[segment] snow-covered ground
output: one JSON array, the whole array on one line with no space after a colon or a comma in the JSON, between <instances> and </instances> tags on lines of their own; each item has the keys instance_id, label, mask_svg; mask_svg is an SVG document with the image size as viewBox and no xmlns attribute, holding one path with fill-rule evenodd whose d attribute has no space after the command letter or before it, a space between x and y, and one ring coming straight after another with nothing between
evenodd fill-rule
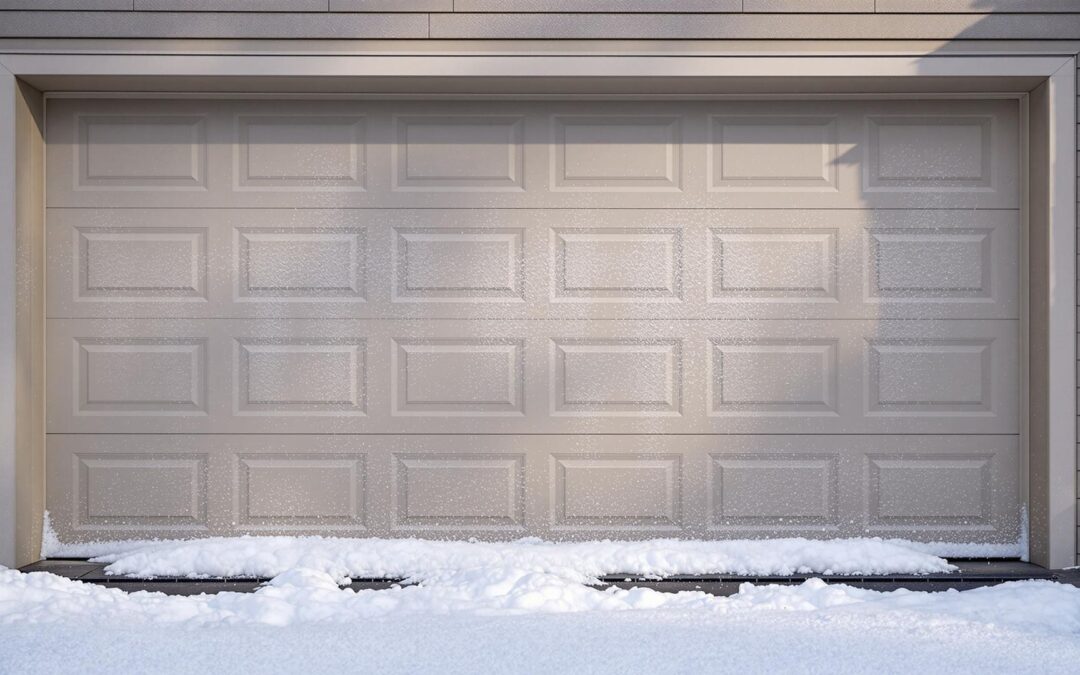
<instances>
[{"instance_id":1,"label":"snow-covered ground","mask_svg":"<svg viewBox=\"0 0 1080 675\"><path fill-rule=\"evenodd\" d=\"M905 542L872 540L721 542L664 541L554 544L530 540L500 543L256 537L182 542L131 542L95 545L114 573L144 576L240 576L273 577L258 592L181 597L107 589L44 573L25 574L0 568L0 673L236 673L336 671L394 673L516 672L529 673L866 672L940 673L945 672L1074 673L1080 663L1080 589L1044 581L1019 582L959 593L875 592L813 580L794 587L744 585L739 594L725 599L698 592L667 594L641 588L598 590L585 582L608 573L664 575L683 573L787 574L929 573L951 570L947 562ZM355 592L338 586L346 577L404 576L420 583L383 590Z\"/></svg>"},{"instance_id":2,"label":"snow-covered ground","mask_svg":"<svg viewBox=\"0 0 1080 675\"><path fill-rule=\"evenodd\" d=\"M181 597L142 592L129 594L41 573L0 572L0 673L281 673L335 672L420 673L696 673L700 672L885 673L1075 673L1080 662L1080 589L1044 581L1018 582L960 593L874 592L812 580L795 587L745 585L737 595L725 599L698 592L666 594L644 589L599 591L555 573L493 565L431 574L423 584L376 591L341 590L327 572L300 568L285 571L255 593Z\"/></svg>"},{"instance_id":3,"label":"snow-covered ground","mask_svg":"<svg viewBox=\"0 0 1080 675\"><path fill-rule=\"evenodd\" d=\"M553 543L532 539L504 542L437 541L410 539L367 539L310 537L254 537L216 538L182 541L104 543L93 545L93 551L80 551L108 564L107 573L142 578L167 577L235 577L272 578L296 568L323 572L340 581L350 578L398 578L416 580L473 569L511 569L557 575L565 580L583 583L611 573L661 577L685 574L727 574L745 576L808 574L836 575L919 574L949 572L955 569L946 560L916 548L912 543L868 538L821 540L793 539L711 541L676 540L565 542Z\"/></svg>"}]
</instances>

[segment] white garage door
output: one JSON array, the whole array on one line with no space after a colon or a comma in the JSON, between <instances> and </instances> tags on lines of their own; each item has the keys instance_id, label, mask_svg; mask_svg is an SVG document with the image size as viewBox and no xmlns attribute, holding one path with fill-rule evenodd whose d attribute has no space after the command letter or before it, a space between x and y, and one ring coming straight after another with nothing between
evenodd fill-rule
<instances>
[{"instance_id":1,"label":"white garage door","mask_svg":"<svg viewBox=\"0 0 1080 675\"><path fill-rule=\"evenodd\" d=\"M48 112L48 509L63 540L276 532L370 535L589 538L882 535L939 541L1013 542L1018 537L1020 444L1020 182L1016 101L516 102L129 100L51 100Z\"/></svg>"}]
</instances>

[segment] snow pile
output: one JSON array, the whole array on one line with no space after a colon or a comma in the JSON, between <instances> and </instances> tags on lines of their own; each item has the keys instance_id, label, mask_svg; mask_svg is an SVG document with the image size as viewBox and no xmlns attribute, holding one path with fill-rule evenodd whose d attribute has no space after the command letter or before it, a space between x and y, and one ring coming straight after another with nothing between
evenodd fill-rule
<instances>
[{"instance_id":1,"label":"snow pile","mask_svg":"<svg viewBox=\"0 0 1080 675\"><path fill-rule=\"evenodd\" d=\"M138 544L120 543L115 551L96 557L95 561L108 562L107 573L142 578L169 577L228 577L271 578L296 568L322 572L337 580L352 578L397 578L420 581L441 573L486 568L509 569L548 574L579 583L614 574L666 577L676 575L728 574L741 576L919 574L947 572L956 569L943 559L893 542L876 539L801 540L797 539L707 541L659 540L635 542L604 541L573 543L551 543L533 539L497 543L400 539L345 539L314 537L239 537Z\"/></svg>"},{"instance_id":2,"label":"snow pile","mask_svg":"<svg viewBox=\"0 0 1080 675\"><path fill-rule=\"evenodd\" d=\"M1080 589L1045 581L1017 582L959 593L875 592L812 580L796 587L744 585L739 594L726 599L697 592L667 594L645 589L599 591L552 574L506 567L488 567L437 574L423 585L354 592L337 586L335 577L321 570L289 569L255 592L182 597L143 592L129 594L47 574L0 571L0 673L114 672L322 672L579 672L602 673L653 672L950 672L1067 673L1080 661Z\"/></svg>"}]
</instances>

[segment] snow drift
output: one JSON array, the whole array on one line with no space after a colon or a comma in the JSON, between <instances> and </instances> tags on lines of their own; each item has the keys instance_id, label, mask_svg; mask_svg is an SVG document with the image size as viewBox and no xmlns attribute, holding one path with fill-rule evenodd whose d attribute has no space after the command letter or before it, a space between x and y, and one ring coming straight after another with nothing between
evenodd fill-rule
<instances>
[{"instance_id":1,"label":"snow drift","mask_svg":"<svg viewBox=\"0 0 1080 675\"><path fill-rule=\"evenodd\" d=\"M114 551L101 553L93 560L108 563L106 573L141 578L170 577L226 577L271 578L297 568L325 573L339 582L351 578L392 578L423 581L442 574L481 568L511 569L553 575L576 583L588 582L602 576L620 574L654 577L717 574L740 576L925 574L947 572L956 569L942 558L889 541L874 539L807 540L803 539L708 541L670 540L553 543L532 539L498 543L399 539L345 539L314 537L239 537L135 544L119 543Z\"/></svg>"}]
</instances>

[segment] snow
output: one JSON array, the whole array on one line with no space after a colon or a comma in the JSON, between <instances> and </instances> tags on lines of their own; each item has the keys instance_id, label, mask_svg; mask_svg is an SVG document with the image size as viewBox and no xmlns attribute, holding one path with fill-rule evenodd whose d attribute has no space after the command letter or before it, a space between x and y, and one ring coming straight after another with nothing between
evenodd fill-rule
<instances>
[{"instance_id":1,"label":"snow","mask_svg":"<svg viewBox=\"0 0 1080 675\"><path fill-rule=\"evenodd\" d=\"M1025 561L1029 560L1028 553L1028 547L1025 533L1017 543L1005 543L1001 544L962 542L919 542L907 540L888 540L911 549L938 556L952 558L963 558L1002 559L1015 558Z\"/></svg>"},{"instance_id":2,"label":"snow","mask_svg":"<svg viewBox=\"0 0 1080 675\"><path fill-rule=\"evenodd\" d=\"M921 574L955 569L944 560L911 543L881 539L811 540L587 542L555 544L534 539L500 543L305 537L242 537L91 545L111 573L146 577L244 576L270 579L254 593L224 593L187 597L109 589L45 573L26 574L0 568L0 673L264 673L333 671L395 673L578 673L794 672L855 673L906 672L1073 673L1080 662L1080 589L1047 581L1024 581L962 592L878 592L812 579L796 586L742 584L738 594L724 599L698 591L663 593L644 588L598 590L587 582L608 574L659 576L686 574L782 575L795 574ZM351 577L398 577L412 581L389 589L352 591L339 585Z\"/></svg>"},{"instance_id":3,"label":"snow","mask_svg":"<svg viewBox=\"0 0 1080 675\"><path fill-rule=\"evenodd\" d=\"M597 591L563 575L503 565L443 571L419 585L356 592L337 587L335 576L322 570L295 568L284 571L256 592L181 597L103 588L47 574L0 570L0 672L21 674L71 672L245 673L342 671L355 672L675 673L680 672L925 672L1074 673L1080 660L1080 589L1045 581L1016 582L972 591L935 593L901 591L882 593L812 580L795 587L744 585L737 595L725 599L698 592L666 594L646 589Z\"/></svg>"},{"instance_id":4,"label":"snow","mask_svg":"<svg viewBox=\"0 0 1080 675\"><path fill-rule=\"evenodd\" d=\"M442 574L480 568L511 569L557 576L580 584L612 573L656 577L679 575L726 574L743 576L917 574L949 572L956 569L943 559L896 542L874 539L803 540L796 539L704 541L685 540L609 541L551 543L532 538L510 542L440 541L409 539L353 539L312 537L242 537L156 542L120 542L113 551L99 550L94 560L109 563L106 573L141 578L170 577L227 577L272 578L297 568L324 573L337 580L352 578L390 578L426 580Z\"/></svg>"}]
</instances>

